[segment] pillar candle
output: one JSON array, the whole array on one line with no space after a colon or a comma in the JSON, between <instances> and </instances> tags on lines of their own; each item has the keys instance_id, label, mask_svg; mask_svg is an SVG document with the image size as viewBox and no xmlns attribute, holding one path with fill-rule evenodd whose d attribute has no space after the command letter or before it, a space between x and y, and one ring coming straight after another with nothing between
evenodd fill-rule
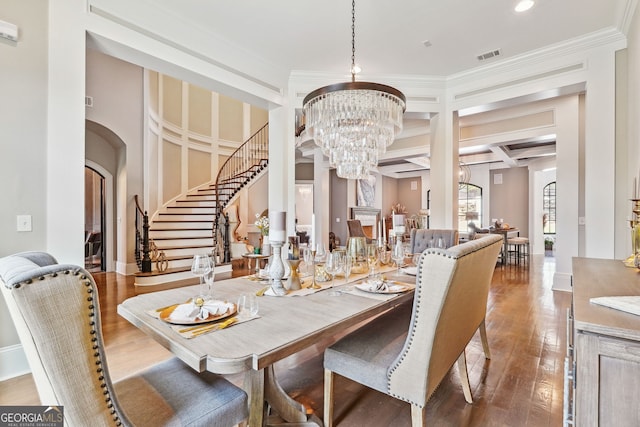
<instances>
[{"instance_id":1,"label":"pillar candle","mask_svg":"<svg viewBox=\"0 0 640 427\"><path fill-rule=\"evenodd\" d=\"M269 242L286 242L286 212L282 211L269 212Z\"/></svg>"}]
</instances>

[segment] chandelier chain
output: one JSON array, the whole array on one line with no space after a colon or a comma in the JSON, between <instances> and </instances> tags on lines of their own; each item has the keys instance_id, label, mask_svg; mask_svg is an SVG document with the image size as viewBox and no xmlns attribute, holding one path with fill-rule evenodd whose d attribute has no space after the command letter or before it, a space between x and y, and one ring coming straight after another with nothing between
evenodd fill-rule
<instances>
[{"instance_id":1,"label":"chandelier chain","mask_svg":"<svg viewBox=\"0 0 640 427\"><path fill-rule=\"evenodd\" d=\"M352 33L352 54L351 58L352 60L351 73L352 77L352 81L355 82L355 0L352 0L352 27L351 25Z\"/></svg>"}]
</instances>

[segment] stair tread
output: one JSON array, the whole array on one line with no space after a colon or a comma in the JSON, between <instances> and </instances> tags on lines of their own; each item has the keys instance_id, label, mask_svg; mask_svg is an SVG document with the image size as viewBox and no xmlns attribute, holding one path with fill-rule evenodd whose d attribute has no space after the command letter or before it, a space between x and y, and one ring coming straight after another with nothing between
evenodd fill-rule
<instances>
[{"instance_id":1,"label":"stair tread","mask_svg":"<svg viewBox=\"0 0 640 427\"><path fill-rule=\"evenodd\" d=\"M150 228L149 230L150 232L157 231L210 231L213 229L210 227L204 227L196 228L191 227L187 228ZM173 221L178 223L182 223L184 222Z\"/></svg>"},{"instance_id":2,"label":"stair tread","mask_svg":"<svg viewBox=\"0 0 640 427\"><path fill-rule=\"evenodd\" d=\"M161 251L173 250L190 249L211 249L213 248L213 244L209 244L211 245L196 245L178 246L160 247L156 248Z\"/></svg>"}]
</instances>

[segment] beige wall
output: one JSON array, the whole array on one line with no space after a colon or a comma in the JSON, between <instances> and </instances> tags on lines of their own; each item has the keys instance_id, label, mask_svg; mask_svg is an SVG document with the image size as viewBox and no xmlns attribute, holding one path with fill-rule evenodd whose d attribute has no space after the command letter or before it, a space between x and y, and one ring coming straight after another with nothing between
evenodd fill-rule
<instances>
[{"instance_id":1,"label":"beige wall","mask_svg":"<svg viewBox=\"0 0 640 427\"><path fill-rule=\"evenodd\" d=\"M503 219L505 223L520 229L520 235L526 237L529 235L528 225L529 219L528 171L526 167L516 167L518 168L497 169L490 172L490 206L488 212L490 218ZM500 179L503 183L497 183Z\"/></svg>"},{"instance_id":2,"label":"beige wall","mask_svg":"<svg viewBox=\"0 0 640 427\"><path fill-rule=\"evenodd\" d=\"M398 179L398 202L405 206L407 214L410 215L418 214L418 212L421 208L422 204L422 197L421 199L422 188L421 179L417 176L412 178L406 178ZM411 187L413 183L414 188Z\"/></svg>"}]
</instances>

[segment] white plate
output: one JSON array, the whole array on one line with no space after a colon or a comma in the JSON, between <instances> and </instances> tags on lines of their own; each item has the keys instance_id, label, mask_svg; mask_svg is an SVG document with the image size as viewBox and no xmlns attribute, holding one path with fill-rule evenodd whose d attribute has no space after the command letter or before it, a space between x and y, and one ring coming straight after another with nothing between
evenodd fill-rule
<instances>
[{"instance_id":1,"label":"white plate","mask_svg":"<svg viewBox=\"0 0 640 427\"><path fill-rule=\"evenodd\" d=\"M415 286L414 285L398 282L392 281L387 282L389 285L387 289L382 291L376 290L376 284L374 283L365 282L355 285L356 288L363 291L371 293L386 294L393 294L405 292L412 290Z\"/></svg>"},{"instance_id":2,"label":"white plate","mask_svg":"<svg viewBox=\"0 0 640 427\"><path fill-rule=\"evenodd\" d=\"M417 274L417 267L415 266L409 266L407 267L402 268L402 269L403 272L409 275L416 276Z\"/></svg>"}]
</instances>

